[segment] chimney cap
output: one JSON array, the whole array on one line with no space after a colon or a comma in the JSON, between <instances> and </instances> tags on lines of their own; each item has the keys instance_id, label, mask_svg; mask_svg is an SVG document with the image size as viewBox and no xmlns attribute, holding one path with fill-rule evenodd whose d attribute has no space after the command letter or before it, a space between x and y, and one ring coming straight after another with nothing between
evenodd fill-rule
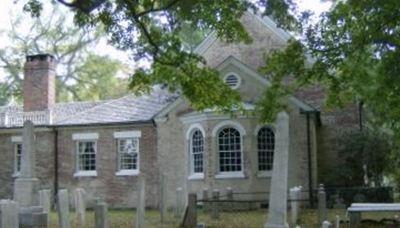
<instances>
[{"instance_id":1,"label":"chimney cap","mask_svg":"<svg viewBox=\"0 0 400 228\"><path fill-rule=\"evenodd\" d=\"M46 54L42 54L30 55L26 56L26 60L27 62L40 61L46 61L50 62L54 61L54 56L50 54L44 53Z\"/></svg>"}]
</instances>

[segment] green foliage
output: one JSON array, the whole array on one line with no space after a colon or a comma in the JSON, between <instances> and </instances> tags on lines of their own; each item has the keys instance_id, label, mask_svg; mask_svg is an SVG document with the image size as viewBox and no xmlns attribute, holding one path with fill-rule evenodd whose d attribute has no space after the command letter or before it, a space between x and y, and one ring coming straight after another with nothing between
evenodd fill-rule
<instances>
[{"instance_id":1,"label":"green foliage","mask_svg":"<svg viewBox=\"0 0 400 228\"><path fill-rule=\"evenodd\" d=\"M251 39L239 20L245 11L249 9L257 9L261 6L266 9L264 13L271 15L280 22L292 28L296 18L288 12L293 6L290 0L259 1L247 0L216 1L200 0L119 0L115 1L97 0L78 0L72 1L56 0L57 3L62 4L74 10L76 23L82 26L95 26L102 25L109 36L111 42L119 49L132 52L134 61L150 63L150 67L140 67L132 76L131 87L136 93L140 89L148 90L152 84L157 83L167 84L171 90L179 89L187 97L194 107L201 109L218 106L222 110L237 108L240 99L237 92L231 91L221 82L216 71L204 66L204 60L193 52L193 44L197 43L196 33L215 31L218 37L228 42L241 42L250 43ZM39 0L26 0L27 5L44 1ZM188 34L188 25L192 31L197 31L193 34ZM32 10L34 14L38 10Z\"/></svg>"},{"instance_id":2,"label":"green foliage","mask_svg":"<svg viewBox=\"0 0 400 228\"><path fill-rule=\"evenodd\" d=\"M123 67L121 63L106 56L99 56L92 53L85 58L84 62L78 65L76 69L76 83L70 86L73 93L63 90L60 96L60 100L66 101L71 100L102 100L121 97L128 93L128 79L118 78L115 76L122 67Z\"/></svg>"},{"instance_id":3,"label":"green foliage","mask_svg":"<svg viewBox=\"0 0 400 228\"><path fill-rule=\"evenodd\" d=\"M68 20L66 16L58 9L55 7L49 16L45 18L29 18L20 15L11 22L12 27L10 31L5 31L10 41L11 45L0 50L0 63L4 69L5 80L0 83L0 103L4 104L12 98L18 101L22 100L23 65L27 55L43 53L49 53L55 56L58 63L57 80L57 98L61 101L98 99L107 96L114 97L109 91L114 90L123 92L127 90L120 85L121 83L114 77L122 65L115 61L91 54L87 51L96 44L103 34L100 30L94 30L84 29L71 25L66 25ZM28 31L24 30L25 26L24 22L29 19L32 21ZM82 88L97 87L96 92L92 89L85 91ZM100 65L94 68L93 64L97 64L98 60ZM103 80L98 80L94 75L97 76ZM88 91L94 92L89 96ZM101 97L99 94L105 94ZM108 82L108 86L104 85Z\"/></svg>"},{"instance_id":4,"label":"green foliage","mask_svg":"<svg viewBox=\"0 0 400 228\"><path fill-rule=\"evenodd\" d=\"M342 135L338 143L339 147L338 158L339 160L338 165L329 170L325 182L329 185L352 186L371 186L372 182L376 186L381 186L383 183L383 177L391 173L393 166L391 165L393 161L392 156L396 151L393 146L393 138L386 134L370 130L366 130L364 131L356 131L348 132Z\"/></svg>"}]
</instances>

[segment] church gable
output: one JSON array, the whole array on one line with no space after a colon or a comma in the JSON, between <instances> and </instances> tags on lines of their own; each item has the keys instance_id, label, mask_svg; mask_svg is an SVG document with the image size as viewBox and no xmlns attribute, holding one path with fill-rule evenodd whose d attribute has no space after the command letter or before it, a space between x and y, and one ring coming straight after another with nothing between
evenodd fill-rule
<instances>
[{"instance_id":1,"label":"church gable","mask_svg":"<svg viewBox=\"0 0 400 228\"><path fill-rule=\"evenodd\" d=\"M265 64L265 60L264 56L274 50L282 48L286 45L286 41L289 39L290 35L282 30L276 27L275 23L270 18L263 18L250 12L246 12L242 17L241 21L247 31L254 41L250 44L238 43L229 43L229 44L217 39L215 33L211 33L199 46L196 51L206 59L207 63L210 67L214 68L221 64L224 60L230 56L233 56L253 69L256 70Z\"/></svg>"}]
</instances>

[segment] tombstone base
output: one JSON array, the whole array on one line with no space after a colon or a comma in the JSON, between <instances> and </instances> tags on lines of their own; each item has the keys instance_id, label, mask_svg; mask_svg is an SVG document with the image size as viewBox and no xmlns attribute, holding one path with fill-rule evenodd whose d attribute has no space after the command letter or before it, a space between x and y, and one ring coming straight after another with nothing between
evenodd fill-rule
<instances>
[{"instance_id":1,"label":"tombstone base","mask_svg":"<svg viewBox=\"0 0 400 228\"><path fill-rule=\"evenodd\" d=\"M47 213L43 211L43 207L37 206L32 206L34 207L22 208L21 209L19 213L19 223L20 223L19 227L22 228L35 228L48 227L48 215Z\"/></svg>"},{"instance_id":2,"label":"tombstone base","mask_svg":"<svg viewBox=\"0 0 400 228\"><path fill-rule=\"evenodd\" d=\"M289 225L287 224L268 224L268 223L264 225L264 228L289 228Z\"/></svg>"},{"instance_id":3,"label":"tombstone base","mask_svg":"<svg viewBox=\"0 0 400 228\"><path fill-rule=\"evenodd\" d=\"M14 200L17 201L20 205L20 207L26 207L34 205L37 197L36 196L37 190L38 192L39 180L36 178L17 178L14 183Z\"/></svg>"}]
</instances>

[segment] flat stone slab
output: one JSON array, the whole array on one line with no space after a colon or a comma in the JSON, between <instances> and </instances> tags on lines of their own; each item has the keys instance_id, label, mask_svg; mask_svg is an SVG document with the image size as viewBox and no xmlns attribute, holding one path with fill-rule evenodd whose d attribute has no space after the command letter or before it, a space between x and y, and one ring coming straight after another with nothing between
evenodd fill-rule
<instances>
[{"instance_id":1,"label":"flat stone slab","mask_svg":"<svg viewBox=\"0 0 400 228\"><path fill-rule=\"evenodd\" d=\"M384 212L385 211L400 211L400 203L358 203L354 203L346 210L349 212L359 212L380 211Z\"/></svg>"}]
</instances>

